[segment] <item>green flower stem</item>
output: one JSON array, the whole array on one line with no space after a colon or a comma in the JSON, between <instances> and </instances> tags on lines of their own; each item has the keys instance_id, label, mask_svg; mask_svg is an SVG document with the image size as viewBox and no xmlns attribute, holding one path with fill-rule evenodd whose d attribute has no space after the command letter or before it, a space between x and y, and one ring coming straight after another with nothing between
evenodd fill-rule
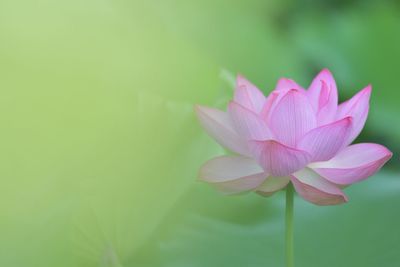
<instances>
[{"instance_id":1,"label":"green flower stem","mask_svg":"<svg viewBox=\"0 0 400 267\"><path fill-rule=\"evenodd\" d=\"M294 191L293 184L289 183L286 190L286 207L285 222L286 228L285 239L286 251L285 249L286 257L286 267L294 267L294 261L293 240L293 221L294 199Z\"/></svg>"}]
</instances>

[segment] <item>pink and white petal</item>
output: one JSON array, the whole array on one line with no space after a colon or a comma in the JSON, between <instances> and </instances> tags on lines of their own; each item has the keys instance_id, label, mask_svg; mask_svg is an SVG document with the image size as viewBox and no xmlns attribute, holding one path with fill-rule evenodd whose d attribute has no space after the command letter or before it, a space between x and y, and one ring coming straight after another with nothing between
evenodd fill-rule
<instances>
[{"instance_id":1,"label":"pink and white petal","mask_svg":"<svg viewBox=\"0 0 400 267\"><path fill-rule=\"evenodd\" d=\"M285 187L286 187L290 180L290 177L282 177L268 176L262 184L256 188L256 191L259 192L268 193L272 193L280 190Z\"/></svg>"},{"instance_id":2,"label":"pink and white petal","mask_svg":"<svg viewBox=\"0 0 400 267\"><path fill-rule=\"evenodd\" d=\"M347 145L353 142L355 138L359 135L364 126L367 119L369 108L369 101L371 93L372 88L370 85L365 88L359 92L349 100L339 105L336 117L337 119L341 119L349 116L353 117L353 129L346 142L346 146Z\"/></svg>"},{"instance_id":3,"label":"pink and white petal","mask_svg":"<svg viewBox=\"0 0 400 267\"><path fill-rule=\"evenodd\" d=\"M283 96L279 102L271 112L269 123L269 127L278 140L288 146L295 147L299 138L312 129L316 127L316 116L306 96L298 90L294 89L291 89Z\"/></svg>"},{"instance_id":4,"label":"pink and white petal","mask_svg":"<svg viewBox=\"0 0 400 267\"><path fill-rule=\"evenodd\" d=\"M299 142L298 148L306 151L310 153L312 157L311 160L312 162L319 161L325 161L330 159L336 155L338 151L342 148L346 140L352 129L352 117L347 117L343 119L332 123L327 125L321 126L310 131L306 134L303 137Z\"/></svg>"},{"instance_id":5,"label":"pink and white petal","mask_svg":"<svg viewBox=\"0 0 400 267\"><path fill-rule=\"evenodd\" d=\"M234 101L245 107L250 110L256 113L260 113L264 106L266 98L262 92L254 85L242 76L238 74L237 81L237 85L234 96Z\"/></svg>"},{"instance_id":6,"label":"pink and white petal","mask_svg":"<svg viewBox=\"0 0 400 267\"><path fill-rule=\"evenodd\" d=\"M276 91L287 91L292 89L303 90L304 90L303 88L294 81L290 79L286 78L282 78L280 79L279 79L277 84L275 88Z\"/></svg>"},{"instance_id":7,"label":"pink and white petal","mask_svg":"<svg viewBox=\"0 0 400 267\"><path fill-rule=\"evenodd\" d=\"M234 128L229 114L220 110L202 106L196 105L195 107L195 111L200 122L205 131L220 144L224 147L230 150L239 154L249 156L250 154L248 147L247 142L244 138L240 137Z\"/></svg>"},{"instance_id":8,"label":"pink and white petal","mask_svg":"<svg viewBox=\"0 0 400 267\"><path fill-rule=\"evenodd\" d=\"M228 111L232 120L234 126L237 132L246 139L253 139L262 140L271 139L272 137L271 131L269 129L265 120L260 116L243 106L235 102L230 102L228 106Z\"/></svg>"},{"instance_id":9,"label":"pink and white petal","mask_svg":"<svg viewBox=\"0 0 400 267\"><path fill-rule=\"evenodd\" d=\"M291 180L296 190L301 197L308 201L317 205L335 205L344 203L348 200L346 196L340 188L336 185L326 180L322 177L313 171L307 168L302 170L295 173L291 176Z\"/></svg>"},{"instance_id":10,"label":"pink and white petal","mask_svg":"<svg viewBox=\"0 0 400 267\"><path fill-rule=\"evenodd\" d=\"M313 80L310 86L307 91L307 95L315 111L318 112L320 109L320 105L325 102L324 106L327 104L327 100L337 105L338 101L338 96L336 83L331 72L327 69L323 69ZM322 92L324 82L327 86L327 92Z\"/></svg>"},{"instance_id":11,"label":"pink and white petal","mask_svg":"<svg viewBox=\"0 0 400 267\"><path fill-rule=\"evenodd\" d=\"M331 160L323 162L313 163L308 166L318 173L326 179L334 183L342 185L348 185L360 181L369 177L376 173L392 156L392 152L382 145L370 143L362 143L360 144L352 145L346 148L333 158Z\"/></svg>"},{"instance_id":12,"label":"pink and white petal","mask_svg":"<svg viewBox=\"0 0 400 267\"><path fill-rule=\"evenodd\" d=\"M305 167L310 161L311 155L305 151L300 150L286 146L278 142L273 140L261 141L253 141L249 141L249 147L257 161L264 169L268 173L274 176L281 177L289 175Z\"/></svg>"},{"instance_id":13,"label":"pink and white petal","mask_svg":"<svg viewBox=\"0 0 400 267\"><path fill-rule=\"evenodd\" d=\"M201 167L199 174L199 179L213 185L222 192L229 194L233 194L252 190L258 187L266 178L268 176L264 171L253 159L240 156L221 156L210 160Z\"/></svg>"}]
</instances>

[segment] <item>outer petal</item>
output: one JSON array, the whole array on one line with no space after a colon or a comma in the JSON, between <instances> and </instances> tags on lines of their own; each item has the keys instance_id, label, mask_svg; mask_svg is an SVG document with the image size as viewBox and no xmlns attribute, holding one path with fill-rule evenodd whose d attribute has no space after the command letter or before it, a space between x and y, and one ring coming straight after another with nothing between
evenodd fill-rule
<instances>
[{"instance_id":1,"label":"outer petal","mask_svg":"<svg viewBox=\"0 0 400 267\"><path fill-rule=\"evenodd\" d=\"M288 147L276 141L269 140L267 141L249 141L250 148L259 164L263 167L266 172L274 176L283 177L281 176L286 176L305 167L308 164L311 157L307 152L300 150Z\"/></svg>"},{"instance_id":2,"label":"outer petal","mask_svg":"<svg viewBox=\"0 0 400 267\"><path fill-rule=\"evenodd\" d=\"M316 118L313 110L305 95L296 89L291 89L282 98L272 111L269 123L270 128L278 140L291 147L295 147L298 140L301 137L310 130L316 127Z\"/></svg>"},{"instance_id":3,"label":"outer petal","mask_svg":"<svg viewBox=\"0 0 400 267\"><path fill-rule=\"evenodd\" d=\"M344 185L351 184L367 178L375 173L391 158L392 154L388 149L381 145L369 143L361 143L363 144L358 144L347 147L336 156L329 161L310 164L310 167L314 169L315 171L328 180L334 183Z\"/></svg>"},{"instance_id":4,"label":"outer petal","mask_svg":"<svg viewBox=\"0 0 400 267\"><path fill-rule=\"evenodd\" d=\"M247 80L242 76L238 75L237 80L237 85L234 96L234 101L240 104L250 110L256 113L260 113L263 108L266 99L264 95L257 87Z\"/></svg>"},{"instance_id":5,"label":"outer petal","mask_svg":"<svg viewBox=\"0 0 400 267\"><path fill-rule=\"evenodd\" d=\"M340 188L332 183L326 180L311 170L306 168L293 174L291 180L298 194L306 200L312 203L319 205L334 205L343 203L348 201L346 195L342 192Z\"/></svg>"},{"instance_id":6,"label":"outer petal","mask_svg":"<svg viewBox=\"0 0 400 267\"><path fill-rule=\"evenodd\" d=\"M311 84L307 91L307 95L314 109L317 113L325 106L332 108L337 108L338 98L337 88L336 83L331 72L327 69L323 69L314 79Z\"/></svg>"},{"instance_id":7,"label":"outer petal","mask_svg":"<svg viewBox=\"0 0 400 267\"><path fill-rule=\"evenodd\" d=\"M199 120L201 124L208 134L215 139L218 143L234 152L244 155L250 155L247 144L246 140L240 137L234 129L229 115L225 112L216 109L205 107L199 106L195 106L195 110Z\"/></svg>"},{"instance_id":8,"label":"outer petal","mask_svg":"<svg viewBox=\"0 0 400 267\"><path fill-rule=\"evenodd\" d=\"M282 189L283 188L289 183L290 179L290 177L280 177L268 176L262 184L256 188L257 193L272 193Z\"/></svg>"},{"instance_id":9,"label":"outer petal","mask_svg":"<svg viewBox=\"0 0 400 267\"><path fill-rule=\"evenodd\" d=\"M220 156L207 162L201 167L199 175L200 180L210 183L216 187L222 192L230 194L238 193L254 189L260 185L266 179L267 175L261 167L252 159L240 156Z\"/></svg>"},{"instance_id":10,"label":"outer petal","mask_svg":"<svg viewBox=\"0 0 400 267\"><path fill-rule=\"evenodd\" d=\"M305 135L299 142L298 148L305 151L309 152L312 156L311 161L325 161L331 159L342 148L344 143L347 139L351 131L352 127L352 117L347 117L343 119L330 124L319 127L312 130Z\"/></svg>"},{"instance_id":11,"label":"outer petal","mask_svg":"<svg viewBox=\"0 0 400 267\"><path fill-rule=\"evenodd\" d=\"M262 117L248 109L235 102L229 102L228 110L236 130L242 136L247 139L267 140L272 138L272 135L267 125L266 121L261 118Z\"/></svg>"},{"instance_id":12,"label":"outer petal","mask_svg":"<svg viewBox=\"0 0 400 267\"><path fill-rule=\"evenodd\" d=\"M345 117L349 116L353 117L353 129L346 142L346 145L350 144L360 133L365 124L368 115L369 107L369 101L372 89L370 85L369 85L354 96L349 100L341 104L338 109L336 117L337 119L341 119Z\"/></svg>"}]
</instances>

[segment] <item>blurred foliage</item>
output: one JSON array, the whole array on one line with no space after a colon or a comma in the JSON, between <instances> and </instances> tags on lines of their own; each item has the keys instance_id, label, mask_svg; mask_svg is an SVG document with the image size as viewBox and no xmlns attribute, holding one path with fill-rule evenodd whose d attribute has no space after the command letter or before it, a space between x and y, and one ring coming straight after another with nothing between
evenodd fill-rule
<instances>
[{"instance_id":1,"label":"blurred foliage","mask_svg":"<svg viewBox=\"0 0 400 267\"><path fill-rule=\"evenodd\" d=\"M259 1L130 1L124 0L52 1L0 0L0 112L1 132L0 251L0 266L69 266L283 266L283 199L281 194L266 199L253 195L229 198L221 196L206 186L195 182L198 168L205 160L225 152L201 130L193 116L192 105L198 103L222 107L232 94L227 73L242 73L268 93L281 76L293 77L306 87L321 68L328 67L335 74L343 101L370 82L374 88L371 105L371 115L360 141L379 141L398 154L400 131L397 117L400 111L396 78L399 61L400 8L397 1ZM397 254L400 216L392 210L400 200L400 189L396 175L400 165L396 153L391 166L370 180L346 190L351 200L349 204L337 207L319 208L296 198L296 255L298 266L397 266L400 258Z\"/></svg>"},{"instance_id":2,"label":"blurred foliage","mask_svg":"<svg viewBox=\"0 0 400 267\"><path fill-rule=\"evenodd\" d=\"M127 266L191 266L195 267L206 266L284 266L284 193L276 194L267 201L254 194L245 196L228 198L211 192L207 192L206 188L198 187L192 189L175 207L159 229L137 255L127 261ZM395 175L381 174L369 180L346 190L350 198L350 203L341 206L319 207L296 198L295 215L295 244L296 266L377 266L384 263L385 266L397 266L400 259L398 252L398 237L400 233L398 229L399 217L393 214L392 204L400 202L400 182Z\"/></svg>"}]
</instances>

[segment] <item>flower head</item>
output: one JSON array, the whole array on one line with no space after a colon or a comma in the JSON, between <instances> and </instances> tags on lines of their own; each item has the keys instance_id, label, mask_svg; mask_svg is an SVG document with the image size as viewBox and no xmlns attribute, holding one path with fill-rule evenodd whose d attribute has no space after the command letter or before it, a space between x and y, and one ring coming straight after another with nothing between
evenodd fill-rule
<instances>
[{"instance_id":1,"label":"flower head","mask_svg":"<svg viewBox=\"0 0 400 267\"><path fill-rule=\"evenodd\" d=\"M307 91L292 80L284 78L279 80L274 91L267 97L255 86L242 76L238 76L234 98L229 104L226 112L204 106L196 106L195 110L203 127L218 143L235 153L235 155L220 156L205 163L200 169L200 179L213 185L223 192L231 194L253 191L267 197L284 188L291 182L299 195L308 201L320 205L333 205L346 202L347 198L341 188L367 178L377 172L391 157L392 153L382 145L370 143L350 145L359 134L364 126L368 115L371 86L366 87L346 102L338 105L338 94L336 84L330 72L324 68L313 81Z\"/></svg>"}]
</instances>

